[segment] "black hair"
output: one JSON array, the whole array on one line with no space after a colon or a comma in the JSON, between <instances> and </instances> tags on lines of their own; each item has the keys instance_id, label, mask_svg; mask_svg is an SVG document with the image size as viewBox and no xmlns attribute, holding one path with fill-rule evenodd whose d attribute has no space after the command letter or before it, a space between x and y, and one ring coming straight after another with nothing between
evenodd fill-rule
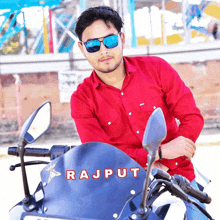
<instances>
[{"instance_id":1,"label":"black hair","mask_svg":"<svg viewBox=\"0 0 220 220\"><path fill-rule=\"evenodd\" d=\"M89 8L82 13L78 18L76 23L75 32L77 35L80 41L82 40L82 35L83 31L95 21L98 20L103 20L109 28L109 22L111 22L117 30L119 32L121 32L121 28L123 27L123 23L121 18L118 13L118 12L107 6L99 6L97 7L93 7Z\"/></svg>"}]
</instances>

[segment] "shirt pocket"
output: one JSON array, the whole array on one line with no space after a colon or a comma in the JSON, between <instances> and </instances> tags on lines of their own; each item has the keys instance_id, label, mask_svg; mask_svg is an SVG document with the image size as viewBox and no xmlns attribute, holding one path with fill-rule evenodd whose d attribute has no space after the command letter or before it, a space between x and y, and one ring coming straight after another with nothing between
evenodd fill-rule
<instances>
[{"instance_id":1,"label":"shirt pocket","mask_svg":"<svg viewBox=\"0 0 220 220\"><path fill-rule=\"evenodd\" d=\"M105 114L102 114L97 116L100 124L102 128L108 136L112 139L114 139L120 137L123 133L123 124L119 113L116 111L112 109L105 109Z\"/></svg>"},{"instance_id":2,"label":"shirt pocket","mask_svg":"<svg viewBox=\"0 0 220 220\"><path fill-rule=\"evenodd\" d=\"M151 115L155 109L160 108L161 108L164 114L167 110L166 109L166 104L164 99L162 98L164 97L155 97L153 98L152 98L146 101L140 102L139 106L140 110L141 111Z\"/></svg>"}]
</instances>

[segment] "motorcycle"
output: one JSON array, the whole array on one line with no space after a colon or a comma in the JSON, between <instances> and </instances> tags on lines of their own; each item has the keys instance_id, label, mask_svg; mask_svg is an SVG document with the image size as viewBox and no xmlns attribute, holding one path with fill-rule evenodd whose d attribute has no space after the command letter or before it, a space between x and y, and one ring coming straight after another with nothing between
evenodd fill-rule
<instances>
[{"instance_id":1,"label":"motorcycle","mask_svg":"<svg viewBox=\"0 0 220 220\"><path fill-rule=\"evenodd\" d=\"M26 145L34 142L49 129L51 122L51 104L48 100L38 108L26 121L22 127L17 147L12 147L8 148L8 155L20 156L20 163L11 166L10 170L21 167L24 191L24 199L14 206L9 212L9 220L70 220L92 220L113 219L117 220L140 219L154 220L169 219L186 219L186 209L183 200L193 204L205 215L210 219L213 219L208 212L195 201L189 198L190 195L196 198L201 202L209 204L212 200L207 194L190 186L190 182L182 176L178 175L171 176L162 170L152 167L156 157L156 153L160 144L164 139L166 135L166 126L164 117L161 108L156 109L149 118L145 131L142 143L144 149L148 151L148 166L146 171L137 163L127 155L115 147L108 144L95 142L87 143L78 146L54 145L50 149L38 148L26 148ZM30 193L25 167L29 165L35 165L37 164L46 164L41 173L41 181L32 196ZM44 161L24 161L24 156L45 157L50 157L50 162ZM166 193L172 194L172 200L177 202L168 202L158 203ZM178 216L172 217L172 207L178 210Z\"/></svg>"}]
</instances>

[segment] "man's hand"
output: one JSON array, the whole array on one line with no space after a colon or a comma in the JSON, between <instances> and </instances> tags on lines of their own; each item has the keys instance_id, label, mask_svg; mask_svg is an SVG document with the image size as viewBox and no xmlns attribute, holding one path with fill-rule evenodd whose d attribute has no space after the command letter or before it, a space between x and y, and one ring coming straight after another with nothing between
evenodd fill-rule
<instances>
[{"instance_id":1,"label":"man's hand","mask_svg":"<svg viewBox=\"0 0 220 220\"><path fill-rule=\"evenodd\" d=\"M194 142L191 140L182 136L180 136L161 146L162 152L162 158L169 159L173 159L181 156L185 156L189 159L191 159L194 155L196 150L196 146Z\"/></svg>"},{"instance_id":2,"label":"man's hand","mask_svg":"<svg viewBox=\"0 0 220 220\"><path fill-rule=\"evenodd\" d=\"M152 168L156 168L154 167L164 170L166 173L169 169L169 168L162 164L158 161L155 161Z\"/></svg>"}]
</instances>

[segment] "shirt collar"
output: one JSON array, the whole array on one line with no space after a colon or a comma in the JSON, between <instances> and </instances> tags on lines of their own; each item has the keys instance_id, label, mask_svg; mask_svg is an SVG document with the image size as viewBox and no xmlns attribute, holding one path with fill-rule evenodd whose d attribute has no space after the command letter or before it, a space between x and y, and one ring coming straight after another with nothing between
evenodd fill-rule
<instances>
[{"instance_id":1,"label":"shirt collar","mask_svg":"<svg viewBox=\"0 0 220 220\"><path fill-rule=\"evenodd\" d=\"M129 58L124 56L123 58L126 70L126 73L130 75L131 73L136 72L137 68L136 67L133 63L129 62ZM95 88L98 88L99 86L105 84L102 81L97 75L94 69L92 72L93 83Z\"/></svg>"},{"instance_id":2,"label":"shirt collar","mask_svg":"<svg viewBox=\"0 0 220 220\"><path fill-rule=\"evenodd\" d=\"M103 83L97 75L94 69L92 72L93 83L95 88L98 88L102 83L103 85Z\"/></svg>"}]
</instances>

